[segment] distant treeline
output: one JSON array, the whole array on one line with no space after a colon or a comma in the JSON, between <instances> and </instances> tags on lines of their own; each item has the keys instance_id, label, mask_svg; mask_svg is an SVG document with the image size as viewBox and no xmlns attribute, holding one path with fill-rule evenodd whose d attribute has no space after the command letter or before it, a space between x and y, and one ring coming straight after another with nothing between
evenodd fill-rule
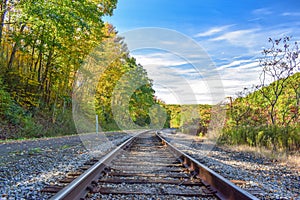
<instances>
[{"instance_id":1,"label":"distant treeline","mask_svg":"<svg viewBox=\"0 0 300 200\"><path fill-rule=\"evenodd\" d=\"M207 133L209 125L211 118L211 112L212 106L203 104L203 105L199 104L199 105L195 104L187 105L189 104L183 105L169 104L164 106L168 112L168 116L170 127L175 128L180 128L186 132L193 132L190 134L203 134L203 135Z\"/></svg>"}]
</instances>

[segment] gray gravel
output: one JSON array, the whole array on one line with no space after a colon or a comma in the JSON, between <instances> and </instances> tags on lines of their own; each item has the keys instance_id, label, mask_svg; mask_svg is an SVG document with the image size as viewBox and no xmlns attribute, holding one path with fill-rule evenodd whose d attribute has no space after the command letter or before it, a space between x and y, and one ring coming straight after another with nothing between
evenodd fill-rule
<instances>
[{"instance_id":1,"label":"gray gravel","mask_svg":"<svg viewBox=\"0 0 300 200\"><path fill-rule=\"evenodd\" d=\"M189 197L169 195L146 195L142 194L138 195L139 194L125 195L117 195L113 194L105 195L98 193L94 193L96 194L89 194L87 200L94 200L98 199L105 200L113 200L117 199L124 200L122 199L139 200L145 200L143 199L155 200L159 199L164 200L166 199L171 200L196 200L200 198L198 197ZM106 184L105 187L116 188L117 191L119 187L122 187L122 189L126 188L130 191L139 190L144 190L142 191L156 194L155 193L160 190L164 190L166 192L170 191L168 192L172 193L172 190L178 191L178 187L182 188L185 191L189 190L193 192L199 192L199 190L202 190L202 187L177 186L165 184L161 184L156 184L122 184L122 186L121 186L114 184L108 185L110 184ZM218 198L214 197L201 197L201 199L211 200L215 200Z\"/></svg>"},{"instance_id":2,"label":"gray gravel","mask_svg":"<svg viewBox=\"0 0 300 200\"><path fill-rule=\"evenodd\" d=\"M94 155L85 148L78 136L72 136L70 137L65 137L22 142L13 142L0 144L0 199L49 199L47 195L39 192L44 186L55 183L64 177L67 171L74 171ZM277 162L273 162L263 158L259 158L247 153L236 152L220 147L215 147L206 155L201 155L200 150L202 145L193 138L178 133L176 134L165 134L164 136L175 145L222 175L226 178L236 180L243 180L242 184L239 185L261 199L300 199L300 181L299 170L290 167ZM125 140L130 135L123 134L107 135L112 144L117 144ZM104 154L112 147L111 143L101 144L100 153ZM165 199L167 198L156 196L158 197L145 197L145 199ZM122 199L122 196L114 196L107 199Z\"/></svg>"},{"instance_id":3,"label":"gray gravel","mask_svg":"<svg viewBox=\"0 0 300 200\"><path fill-rule=\"evenodd\" d=\"M81 138L77 136L71 136L69 137L65 137L45 139L29 141L4 143L0 145L0 197L1 200L12 199L49 199L49 194L42 193L39 191L49 184L54 184L65 176L67 172L74 171L84 164L83 163L92 158L96 154L87 150L81 141ZM120 133L111 133L104 136L107 138L105 142L100 145L96 155L100 156L103 155L109 151L113 146L122 142L131 135Z\"/></svg>"},{"instance_id":4,"label":"gray gravel","mask_svg":"<svg viewBox=\"0 0 300 200\"><path fill-rule=\"evenodd\" d=\"M163 133L162 135L172 144L182 150L221 175L230 180L236 180L238 186L243 188L250 193L261 199L300 199L300 175L299 168L290 167L279 162L274 162L265 158L254 156L253 154L233 151L224 147L215 146L204 154L200 149L203 149L203 145L198 140L195 136L191 136L181 133L171 134Z\"/></svg>"}]
</instances>

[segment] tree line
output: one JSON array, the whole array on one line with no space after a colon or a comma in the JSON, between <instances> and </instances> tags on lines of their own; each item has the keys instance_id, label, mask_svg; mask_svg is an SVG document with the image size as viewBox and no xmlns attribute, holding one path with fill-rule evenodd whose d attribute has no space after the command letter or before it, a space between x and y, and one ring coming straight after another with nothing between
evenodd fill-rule
<instances>
[{"instance_id":1,"label":"tree line","mask_svg":"<svg viewBox=\"0 0 300 200\"><path fill-rule=\"evenodd\" d=\"M117 0L82 0L78 1L62 0L52 0L48 1L40 0L2 0L0 4L0 88L1 99L0 114L1 119L0 128L0 138L40 137L76 133L72 115L72 98L73 92L80 67L86 62L89 55L96 48L101 48L106 53L97 59L112 60L102 67L104 71L95 86L96 90L94 95L96 112L99 116L103 130L117 129L111 109L112 93L114 88L122 76L130 71L136 71L134 75L144 80L145 84L135 90L130 100L130 115L135 123L142 125L149 124L149 117L146 110L156 103L152 86L152 81L148 79L146 71L131 58L122 38L120 38L112 25L103 22L102 17L112 15L117 3Z\"/></svg>"},{"instance_id":2,"label":"tree line","mask_svg":"<svg viewBox=\"0 0 300 200\"><path fill-rule=\"evenodd\" d=\"M266 147L275 151L280 149L289 150L294 150L299 149L300 139L300 121L299 117L300 93L300 89L299 56L300 52L297 42L292 42L290 37L285 37L278 39L269 39L270 48L264 49L259 64L261 68L260 80L260 84L247 88L237 94L236 98L229 97L229 101L226 105L227 113L227 118L222 137L223 142L234 144L246 144L250 146L261 146Z\"/></svg>"}]
</instances>

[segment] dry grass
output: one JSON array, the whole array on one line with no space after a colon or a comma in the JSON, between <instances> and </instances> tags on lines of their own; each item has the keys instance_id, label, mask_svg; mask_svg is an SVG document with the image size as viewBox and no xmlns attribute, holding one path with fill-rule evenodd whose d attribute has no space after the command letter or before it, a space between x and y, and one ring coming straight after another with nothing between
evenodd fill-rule
<instances>
[{"instance_id":1,"label":"dry grass","mask_svg":"<svg viewBox=\"0 0 300 200\"><path fill-rule=\"evenodd\" d=\"M252 154L256 156L257 157L263 157L274 161L276 160L280 162L281 164L290 166L291 167L296 168L296 170L300 171L300 151L286 153L286 151L282 151L274 152L270 150L265 148L255 147L250 147L246 145L234 145L232 146L225 145L221 146L224 147L229 150L239 152L243 152Z\"/></svg>"},{"instance_id":2,"label":"dry grass","mask_svg":"<svg viewBox=\"0 0 300 200\"><path fill-rule=\"evenodd\" d=\"M285 162L286 162L287 165L291 165L295 167L299 172L300 170L300 153L299 151L294 155L289 155Z\"/></svg>"}]
</instances>

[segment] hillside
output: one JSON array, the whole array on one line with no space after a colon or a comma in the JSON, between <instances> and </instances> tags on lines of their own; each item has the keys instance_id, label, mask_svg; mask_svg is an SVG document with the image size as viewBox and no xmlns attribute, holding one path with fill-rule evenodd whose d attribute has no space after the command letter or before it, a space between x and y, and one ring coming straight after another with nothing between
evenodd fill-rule
<instances>
[{"instance_id":1,"label":"hillside","mask_svg":"<svg viewBox=\"0 0 300 200\"><path fill-rule=\"evenodd\" d=\"M227 104L227 120L224 128L223 139L222 137L223 142L234 144L246 144L252 146L264 146L274 150L279 149L285 149L290 150L295 149L299 149L300 139L299 107L300 99L300 73L296 73L283 82L283 80L275 81L267 86L251 92L251 89L246 89L242 92L242 96L235 99L231 103ZM278 90L282 87L282 91Z\"/></svg>"},{"instance_id":2,"label":"hillside","mask_svg":"<svg viewBox=\"0 0 300 200\"><path fill-rule=\"evenodd\" d=\"M139 81L143 81L144 85L135 89L129 100L129 112L135 124L142 125L149 125L149 116L145 111L156 103L152 82L147 76L145 69L129 56L129 52L123 39L119 37L113 25L106 23L101 19L107 16L111 16L118 2L113 0L99 3L92 1L40 1L36 3L28 1L14 3L7 1L1 2L1 9L13 7L13 9L2 10L0 32L0 139L9 139L43 137L95 131L95 115L98 115L102 130L115 130L119 128L113 118L111 103L115 86L119 84L120 93L128 92L125 87L131 79L138 76ZM120 78L128 75L129 80L124 80Z\"/></svg>"}]
</instances>

